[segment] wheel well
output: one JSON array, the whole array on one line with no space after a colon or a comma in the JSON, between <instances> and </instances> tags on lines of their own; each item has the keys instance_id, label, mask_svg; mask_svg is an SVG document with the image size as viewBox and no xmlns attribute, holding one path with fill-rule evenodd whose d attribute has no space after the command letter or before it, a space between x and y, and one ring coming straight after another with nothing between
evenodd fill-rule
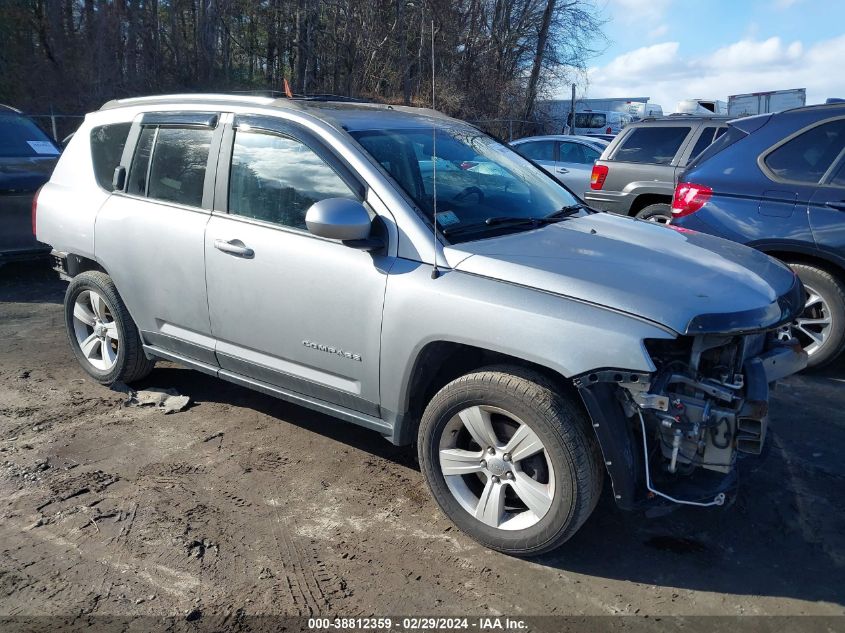
<instances>
[{"instance_id":1,"label":"wheel well","mask_svg":"<svg viewBox=\"0 0 845 633\"><path fill-rule=\"evenodd\" d=\"M67 272L70 277L74 277L80 273L94 270L103 272L107 274L107 272L99 263L92 259L82 256L70 253L67 256L66 262Z\"/></svg>"},{"instance_id":2,"label":"wheel well","mask_svg":"<svg viewBox=\"0 0 845 633\"><path fill-rule=\"evenodd\" d=\"M669 196L658 194L641 194L633 202L629 211L629 215L633 216L646 207L652 204L664 203L671 204L672 200L671 196Z\"/></svg>"},{"instance_id":3,"label":"wheel well","mask_svg":"<svg viewBox=\"0 0 845 633\"><path fill-rule=\"evenodd\" d=\"M776 258L784 262L811 265L825 270L839 279L845 281L845 268L832 261L824 258L802 253L788 251L768 250L762 250L768 255Z\"/></svg>"},{"instance_id":4,"label":"wheel well","mask_svg":"<svg viewBox=\"0 0 845 633\"><path fill-rule=\"evenodd\" d=\"M472 371L493 365L510 365L528 368L544 376L565 390L574 390L573 386L559 373L541 365L509 355L469 345L443 341L428 343L417 357L408 388L408 404L406 422L395 438L398 444L412 443L416 438L416 431L426 405L440 389L453 380Z\"/></svg>"}]
</instances>

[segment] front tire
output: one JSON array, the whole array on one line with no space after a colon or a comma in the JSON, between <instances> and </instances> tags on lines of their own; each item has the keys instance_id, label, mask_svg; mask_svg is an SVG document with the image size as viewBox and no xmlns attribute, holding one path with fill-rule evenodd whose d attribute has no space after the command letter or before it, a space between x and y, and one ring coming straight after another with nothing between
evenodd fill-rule
<instances>
[{"instance_id":1,"label":"front tire","mask_svg":"<svg viewBox=\"0 0 845 633\"><path fill-rule=\"evenodd\" d=\"M419 429L418 448L421 467L434 497L443 512L461 529L483 545L511 555L528 556L544 553L561 545L577 531L594 509L601 492L603 476L600 452L583 410L542 375L519 367L494 367L458 378L441 389L427 406Z\"/></svg>"},{"instance_id":2,"label":"front tire","mask_svg":"<svg viewBox=\"0 0 845 633\"><path fill-rule=\"evenodd\" d=\"M86 271L74 277L67 289L64 303L66 326L71 349L85 371L98 382L109 385L119 381L129 383L147 376L153 369L155 361L145 357L137 328L110 277L105 273L98 271Z\"/></svg>"},{"instance_id":3,"label":"front tire","mask_svg":"<svg viewBox=\"0 0 845 633\"><path fill-rule=\"evenodd\" d=\"M788 263L804 284L807 297L803 313L791 323L784 326L780 331L781 338L797 337L809 355L808 367L820 367L834 360L845 348L845 283L825 270L808 264Z\"/></svg>"}]
</instances>

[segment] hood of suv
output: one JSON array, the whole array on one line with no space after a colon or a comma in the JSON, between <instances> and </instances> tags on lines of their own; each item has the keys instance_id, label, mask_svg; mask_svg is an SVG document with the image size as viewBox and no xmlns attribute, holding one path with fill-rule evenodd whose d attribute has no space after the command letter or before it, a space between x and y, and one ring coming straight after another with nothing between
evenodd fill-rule
<instances>
[{"instance_id":1,"label":"hood of suv","mask_svg":"<svg viewBox=\"0 0 845 633\"><path fill-rule=\"evenodd\" d=\"M446 247L447 261L457 270L558 294L649 319L680 333L737 332L771 327L791 319L803 305L802 289L793 272L784 265L758 251L720 238L605 213L572 218L533 230Z\"/></svg>"}]
</instances>

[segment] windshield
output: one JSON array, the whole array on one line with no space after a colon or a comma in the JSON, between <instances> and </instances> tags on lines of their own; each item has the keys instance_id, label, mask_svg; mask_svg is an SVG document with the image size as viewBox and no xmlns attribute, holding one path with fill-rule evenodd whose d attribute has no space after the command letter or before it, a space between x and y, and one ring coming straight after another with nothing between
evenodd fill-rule
<instances>
[{"instance_id":1,"label":"windshield","mask_svg":"<svg viewBox=\"0 0 845 633\"><path fill-rule=\"evenodd\" d=\"M0 157L20 157L57 156L59 152L54 143L30 120L16 114L4 114L0 115Z\"/></svg>"},{"instance_id":2,"label":"windshield","mask_svg":"<svg viewBox=\"0 0 845 633\"><path fill-rule=\"evenodd\" d=\"M439 127L434 130L421 128L352 131L352 135L363 147L394 179L428 218L433 214L435 184L434 175L436 169L437 224L452 243L489 236L494 233L532 228L528 223L518 223L519 218L535 218L548 216L580 202L574 195L526 159L476 129ZM513 217L517 223L486 223L489 219Z\"/></svg>"}]
</instances>

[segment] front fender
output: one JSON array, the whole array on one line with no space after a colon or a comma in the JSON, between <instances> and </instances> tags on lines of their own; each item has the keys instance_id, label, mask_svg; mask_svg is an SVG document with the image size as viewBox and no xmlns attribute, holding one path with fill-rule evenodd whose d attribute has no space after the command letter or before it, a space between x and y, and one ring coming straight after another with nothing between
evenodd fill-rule
<instances>
[{"instance_id":1,"label":"front fender","mask_svg":"<svg viewBox=\"0 0 845 633\"><path fill-rule=\"evenodd\" d=\"M431 266L399 259L388 278L385 301L381 345L380 381L383 416L396 424L416 423L403 420L409 409L411 384L416 361L423 349L432 342L453 342L507 355L547 368L567 379L600 367L624 367L632 371L650 373L655 369L643 345L645 338L675 338L675 333L655 323L596 305L538 290L453 270L446 270L436 279L431 278Z\"/></svg>"}]
</instances>

